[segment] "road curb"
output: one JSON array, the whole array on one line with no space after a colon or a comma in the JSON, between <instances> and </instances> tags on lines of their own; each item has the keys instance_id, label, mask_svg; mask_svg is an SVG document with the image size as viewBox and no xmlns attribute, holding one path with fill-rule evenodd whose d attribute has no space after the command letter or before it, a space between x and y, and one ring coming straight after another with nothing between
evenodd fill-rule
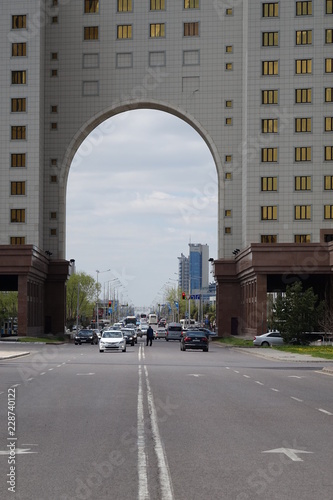
<instances>
[{"instance_id":1,"label":"road curb","mask_svg":"<svg viewBox=\"0 0 333 500\"><path fill-rule=\"evenodd\" d=\"M8 355L3 353L1 354L0 355L0 360L12 359L13 358L25 356L30 354L30 352L19 352L21 353L8 354Z\"/></svg>"}]
</instances>

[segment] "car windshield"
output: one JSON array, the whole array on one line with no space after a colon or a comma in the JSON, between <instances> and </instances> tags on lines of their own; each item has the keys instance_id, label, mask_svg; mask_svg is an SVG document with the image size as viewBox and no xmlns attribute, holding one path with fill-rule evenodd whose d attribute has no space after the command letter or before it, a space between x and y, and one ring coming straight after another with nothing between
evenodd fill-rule
<instances>
[{"instance_id":1,"label":"car windshield","mask_svg":"<svg viewBox=\"0 0 333 500\"><path fill-rule=\"evenodd\" d=\"M104 332L102 336L104 338L122 338L122 333L117 331L110 332L110 331L108 332Z\"/></svg>"},{"instance_id":2,"label":"car windshield","mask_svg":"<svg viewBox=\"0 0 333 500\"><path fill-rule=\"evenodd\" d=\"M93 332L89 331L81 331L77 334L80 336L87 336L92 335Z\"/></svg>"}]
</instances>

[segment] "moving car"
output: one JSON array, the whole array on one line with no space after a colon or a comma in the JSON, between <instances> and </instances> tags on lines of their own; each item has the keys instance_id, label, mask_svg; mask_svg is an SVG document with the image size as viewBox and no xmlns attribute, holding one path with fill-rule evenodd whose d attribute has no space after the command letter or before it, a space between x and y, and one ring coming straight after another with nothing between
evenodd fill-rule
<instances>
[{"instance_id":1,"label":"moving car","mask_svg":"<svg viewBox=\"0 0 333 500\"><path fill-rule=\"evenodd\" d=\"M166 337L166 332L167 332L166 328L162 327L158 327L156 331L154 333L154 338L157 339L165 339Z\"/></svg>"},{"instance_id":2,"label":"moving car","mask_svg":"<svg viewBox=\"0 0 333 500\"><path fill-rule=\"evenodd\" d=\"M148 324L146 323L141 323L139 329L141 330L142 334L142 335L146 335L148 327Z\"/></svg>"},{"instance_id":3,"label":"moving car","mask_svg":"<svg viewBox=\"0 0 333 500\"><path fill-rule=\"evenodd\" d=\"M133 329L126 328L122 328L121 331L122 335L123 334L125 341L126 339L126 344L130 344L133 346L134 346L135 340L134 336Z\"/></svg>"},{"instance_id":4,"label":"moving car","mask_svg":"<svg viewBox=\"0 0 333 500\"><path fill-rule=\"evenodd\" d=\"M283 345L284 341L281 335L278 331L271 331L273 332L268 332L264 334L257 336L254 337L253 344L256 346L266 346L279 345Z\"/></svg>"},{"instance_id":5,"label":"moving car","mask_svg":"<svg viewBox=\"0 0 333 500\"><path fill-rule=\"evenodd\" d=\"M93 330L89 329L81 329L74 337L74 344L76 345L80 345L83 343L89 343L93 345L99 344L98 343L98 337L97 333Z\"/></svg>"},{"instance_id":6,"label":"moving car","mask_svg":"<svg viewBox=\"0 0 333 500\"><path fill-rule=\"evenodd\" d=\"M209 340L205 333L199 330L191 330L184 333L183 337L181 339L181 343L180 347L181 351L185 351L188 349L202 349L204 352L208 352L209 348Z\"/></svg>"},{"instance_id":7,"label":"moving car","mask_svg":"<svg viewBox=\"0 0 333 500\"><path fill-rule=\"evenodd\" d=\"M110 350L121 350L122 352L126 352L126 341L121 331L113 330L107 330L102 333L99 343L99 351L102 352Z\"/></svg>"},{"instance_id":8,"label":"moving car","mask_svg":"<svg viewBox=\"0 0 333 500\"><path fill-rule=\"evenodd\" d=\"M173 340L178 340L180 343L182 336L182 325L179 323L169 323L167 327L167 330L165 338L166 341Z\"/></svg>"}]
</instances>

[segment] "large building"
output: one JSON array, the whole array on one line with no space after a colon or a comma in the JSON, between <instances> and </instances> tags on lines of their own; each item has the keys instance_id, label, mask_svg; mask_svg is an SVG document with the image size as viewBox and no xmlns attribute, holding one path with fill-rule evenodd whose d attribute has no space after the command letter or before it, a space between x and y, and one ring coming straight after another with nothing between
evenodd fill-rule
<instances>
[{"instance_id":1,"label":"large building","mask_svg":"<svg viewBox=\"0 0 333 500\"><path fill-rule=\"evenodd\" d=\"M260 1L146 0L13 0L1 3L0 30L0 94L1 118L0 155L0 288L19 290L19 334L60 330L63 322L64 291L68 265L66 258L66 189L71 162L80 144L95 127L116 114L136 108L153 108L171 113L188 122L205 140L215 161L218 181L218 258L215 262L218 296L218 328L221 333L262 330L265 317L266 291L286 286L284 275L316 275L319 283L331 291L333 220L333 52L332 38L333 22L332 0L267 2Z\"/></svg>"}]
</instances>

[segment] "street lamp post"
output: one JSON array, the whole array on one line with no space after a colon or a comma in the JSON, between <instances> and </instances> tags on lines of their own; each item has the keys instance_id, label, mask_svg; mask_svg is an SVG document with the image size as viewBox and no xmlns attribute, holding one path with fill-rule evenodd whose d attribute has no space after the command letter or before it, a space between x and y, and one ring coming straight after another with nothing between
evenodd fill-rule
<instances>
[{"instance_id":1,"label":"street lamp post","mask_svg":"<svg viewBox=\"0 0 333 500\"><path fill-rule=\"evenodd\" d=\"M98 284L99 274L102 273L110 272L110 269L103 271L96 270L97 276L96 296L96 328L99 329L99 321L98 300L99 291L98 288Z\"/></svg>"}]
</instances>

